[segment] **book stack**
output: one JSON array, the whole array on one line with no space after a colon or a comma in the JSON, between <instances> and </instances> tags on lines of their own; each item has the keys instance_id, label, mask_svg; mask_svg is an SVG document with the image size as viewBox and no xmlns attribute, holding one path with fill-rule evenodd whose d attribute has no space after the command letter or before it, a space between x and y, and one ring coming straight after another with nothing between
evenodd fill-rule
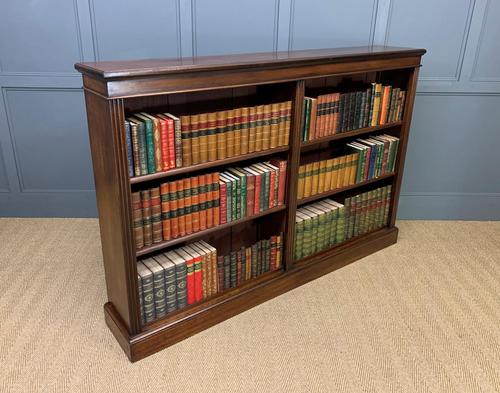
<instances>
[{"instance_id":1,"label":"book stack","mask_svg":"<svg viewBox=\"0 0 500 393\"><path fill-rule=\"evenodd\" d=\"M228 288L232 288L249 279L254 278L263 273L281 268L282 264L282 233L268 239L260 241L249 247L243 247L237 251L233 251L228 255L217 257L217 249L204 241L199 241L137 262L137 273L141 320L142 324L149 323L170 313L208 298Z\"/></svg>"},{"instance_id":2,"label":"book stack","mask_svg":"<svg viewBox=\"0 0 500 393\"><path fill-rule=\"evenodd\" d=\"M127 150L128 171L130 177L138 176L165 171L183 166L182 155L182 144L180 119L172 114L166 113L153 115L142 112L127 118L124 127Z\"/></svg>"},{"instance_id":3,"label":"book stack","mask_svg":"<svg viewBox=\"0 0 500 393\"><path fill-rule=\"evenodd\" d=\"M153 115L143 112L132 115L126 119L124 128L127 151L129 177L145 175L241 155L288 145L291 114L291 101L271 104L240 108L216 112L177 117L169 113L157 114Z\"/></svg>"},{"instance_id":4,"label":"book stack","mask_svg":"<svg viewBox=\"0 0 500 393\"><path fill-rule=\"evenodd\" d=\"M344 205L329 199L324 200L299 208L296 213L296 222L294 252L294 259L299 260L320 251L331 247L344 241L345 232L344 225Z\"/></svg>"},{"instance_id":5,"label":"book stack","mask_svg":"<svg viewBox=\"0 0 500 393\"><path fill-rule=\"evenodd\" d=\"M132 193L132 204L133 224L137 249L164 241L181 237L222 224L254 215L274 207L284 204L287 161L275 159L267 162L257 163L244 168L230 168L223 172L215 172L164 183L156 187Z\"/></svg>"},{"instance_id":6,"label":"book stack","mask_svg":"<svg viewBox=\"0 0 500 393\"><path fill-rule=\"evenodd\" d=\"M283 236L281 232L279 235L272 236L268 239L262 240L248 247L243 247L236 251L231 251L229 255L219 256L217 261L218 287L222 290L234 287L245 281L258 276L266 272L277 270L282 267L283 243Z\"/></svg>"},{"instance_id":7,"label":"book stack","mask_svg":"<svg viewBox=\"0 0 500 393\"><path fill-rule=\"evenodd\" d=\"M217 250L203 240L189 245L149 258L137 262L138 286L142 323L148 323L169 313L178 310L214 295L219 291L217 276Z\"/></svg>"},{"instance_id":8,"label":"book stack","mask_svg":"<svg viewBox=\"0 0 500 393\"><path fill-rule=\"evenodd\" d=\"M388 222L389 207L390 203L392 186L389 185L345 199L345 238L349 239L354 237L385 226Z\"/></svg>"},{"instance_id":9,"label":"book stack","mask_svg":"<svg viewBox=\"0 0 500 393\"><path fill-rule=\"evenodd\" d=\"M398 88L394 88L389 85L383 85L379 83L372 83L370 87L360 91L320 95L316 98L304 97L304 105L301 140L308 141L327 136L356 129L393 123L401 120L406 92Z\"/></svg>"},{"instance_id":10,"label":"book stack","mask_svg":"<svg viewBox=\"0 0 500 393\"><path fill-rule=\"evenodd\" d=\"M305 198L314 195L355 184L379 177L386 174L394 172L399 142L398 138L388 135L371 136L366 139L360 139L346 144L346 148L351 154L344 155L335 158L313 162L299 166L298 183L298 199Z\"/></svg>"}]
</instances>

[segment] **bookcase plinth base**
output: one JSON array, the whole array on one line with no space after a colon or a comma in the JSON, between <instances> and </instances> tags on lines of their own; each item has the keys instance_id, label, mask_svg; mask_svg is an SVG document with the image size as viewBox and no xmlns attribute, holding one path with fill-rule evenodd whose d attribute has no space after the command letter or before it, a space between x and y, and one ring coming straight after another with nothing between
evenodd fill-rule
<instances>
[{"instance_id":1,"label":"bookcase plinth base","mask_svg":"<svg viewBox=\"0 0 500 393\"><path fill-rule=\"evenodd\" d=\"M314 255L296 263L293 268L279 275L271 276L268 281L259 282L254 286L250 286L230 297L222 297L219 302L212 302L209 307L178 320L173 323L166 320L164 324L159 325L133 336L129 335L127 329L112 304L107 302L104 306L105 319L108 326L124 351L132 362L137 361L161 350L212 326L264 302L326 274L349 264L397 242L398 231L396 227L384 228L349 241L339 246Z\"/></svg>"}]
</instances>

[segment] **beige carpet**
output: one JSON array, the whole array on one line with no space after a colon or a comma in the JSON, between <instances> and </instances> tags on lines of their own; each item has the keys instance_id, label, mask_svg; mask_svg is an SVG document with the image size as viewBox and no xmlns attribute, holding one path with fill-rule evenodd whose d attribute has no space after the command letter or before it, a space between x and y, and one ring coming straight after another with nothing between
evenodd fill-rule
<instances>
[{"instance_id":1,"label":"beige carpet","mask_svg":"<svg viewBox=\"0 0 500 393\"><path fill-rule=\"evenodd\" d=\"M500 222L400 222L400 240L398 244L279 297L135 364L129 363L104 323L102 305L106 300L97 221L82 219L0 219L0 392L262 392L500 392Z\"/></svg>"}]
</instances>

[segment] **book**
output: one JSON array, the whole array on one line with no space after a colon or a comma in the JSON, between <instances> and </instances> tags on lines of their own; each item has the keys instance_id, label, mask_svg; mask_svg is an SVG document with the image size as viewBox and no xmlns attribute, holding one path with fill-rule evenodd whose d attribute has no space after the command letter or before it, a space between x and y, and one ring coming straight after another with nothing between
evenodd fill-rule
<instances>
[{"instance_id":1,"label":"book","mask_svg":"<svg viewBox=\"0 0 500 393\"><path fill-rule=\"evenodd\" d=\"M191 154L192 156L191 137L191 133L190 116L181 116L180 119L181 129L182 151L182 162L183 166L192 166Z\"/></svg>"},{"instance_id":2,"label":"book","mask_svg":"<svg viewBox=\"0 0 500 393\"><path fill-rule=\"evenodd\" d=\"M140 283L141 287L139 292L142 294L142 306L144 318L144 323L149 323L153 321L156 317L155 311L154 292L154 283L153 274L141 261L137 261L137 271L138 275L141 279L139 283Z\"/></svg>"},{"instance_id":3,"label":"book","mask_svg":"<svg viewBox=\"0 0 500 393\"><path fill-rule=\"evenodd\" d=\"M179 168L184 165L183 160L183 149L182 132L181 119L169 113L165 113L164 115L173 121L173 129L169 122L168 138L169 136L169 156L170 155L175 157L175 167ZM172 141L174 146L173 149L170 146L172 143ZM169 162L172 164L172 161Z\"/></svg>"},{"instance_id":4,"label":"book","mask_svg":"<svg viewBox=\"0 0 500 393\"><path fill-rule=\"evenodd\" d=\"M208 162L208 113L203 113L199 115L198 131L199 147L199 162L202 163Z\"/></svg>"},{"instance_id":5,"label":"book","mask_svg":"<svg viewBox=\"0 0 500 393\"><path fill-rule=\"evenodd\" d=\"M176 271L176 267L173 261L171 261L165 254L161 254L153 257L154 260L163 268L164 272L165 301L166 305L166 313L170 313L178 309L177 302L177 294Z\"/></svg>"},{"instance_id":6,"label":"book","mask_svg":"<svg viewBox=\"0 0 500 393\"><path fill-rule=\"evenodd\" d=\"M142 205L141 200L141 196L140 192L133 192L131 195L133 225L136 249L140 249L140 248L144 247L143 220Z\"/></svg>"},{"instance_id":7,"label":"book","mask_svg":"<svg viewBox=\"0 0 500 393\"><path fill-rule=\"evenodd\" d=\"M139 120L133 117L127 119L131 127L132 139L132 143L134 158L135 168L135 175L138 176L148 174L148 165L146 143L146 137L144 124Z\"/></svg>"},{"instance_id":8,"label":"book","mask_svg":"<svg viewBox=\"0 0 500 393\"><path fill-rule=\"evenodd\" d=\"M153 139L154 153L155 171L158 172L168 169L163 167L162 158L161 134L160 123L159 119L156 117L144 112L140 112L142 116L149 119L152 124L153 130Z\"/></svg>"},{"instance_id":9,"label":"book","mask_svg":"<svg viewBox=\"0 0 500 393\"><path fill-rule=\"evenodd\" d=\"M125 121L124 125L124 129L123 129L125 137L125 142L127 150L127 160L129 178L134 176L134 161L132 149L132 140L131 135L130 122L126 121Z\"/></svg>"},{"instance_id":10,"label":"book","mask_svg":"<svg viewBox=\"0 0 500 393\"><path fill-rule=\"evenodd\" d=\"M141 261L153 274L153 294L155 313L155 318L159 318L163 317L166 313L166 300L164 270L161 265L152 258L148 258Z\"/></svg>"},{"instance_id":11,"label":"book","mask_svg":"<svg viewBox=\"0 0 500 393\"><path fill-rule=\"evenodd\" d=\"M150 189L151 218L152 230L152 243L160 243L163 239L162 218L161 214L162 214L161 206L160 191L160 187L155 187Z\"/></svg>"},{"instance_id":12,"label":"book","mask_svg":"<svg viewBox=\"0 0 500 393\"><path fill-rule=\"evenodd\" d=\"M153 123L151 119L141 114L134 114L136 119L143 124L145 134L146 148L147 169L147 173L156 173L156 164L155 153L154 136Z\"/></svg>"},{"instance_id":13,"label":"book","mask_svg":"<svg viewBox=\"0 0 500 393\"><path fill-rule=\"evenodd\" d=\"M141 197L141 201L143 224L144 246L150 246L153 241L152 227L151 206L151 201L150 190L142 190L140 193Z\"/></svg>"}]
</instances>

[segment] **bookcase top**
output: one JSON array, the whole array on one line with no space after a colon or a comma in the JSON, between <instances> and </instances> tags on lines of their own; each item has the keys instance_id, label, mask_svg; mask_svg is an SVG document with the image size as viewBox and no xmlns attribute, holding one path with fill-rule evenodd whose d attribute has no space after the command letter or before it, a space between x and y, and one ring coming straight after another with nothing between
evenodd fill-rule
<instances>
[{"instance_id":1,"label":"bookcase top","mask_svg":"<svg viewBox=\"0 0 500 393\"><path fill-rule=\"evenodd\" d=\"M384 59L413 56L421 56L427 51L423 49L383 46L363 46L357 47L336 48L274 52L267 52L213 56L137 60L88 62L75 64L75 68L82 73L98 79L119 79L191 72L226 70L245 68L267 68L275 66L292 66L318 64L324 63Z\"/></svg>"}]
</instances>

